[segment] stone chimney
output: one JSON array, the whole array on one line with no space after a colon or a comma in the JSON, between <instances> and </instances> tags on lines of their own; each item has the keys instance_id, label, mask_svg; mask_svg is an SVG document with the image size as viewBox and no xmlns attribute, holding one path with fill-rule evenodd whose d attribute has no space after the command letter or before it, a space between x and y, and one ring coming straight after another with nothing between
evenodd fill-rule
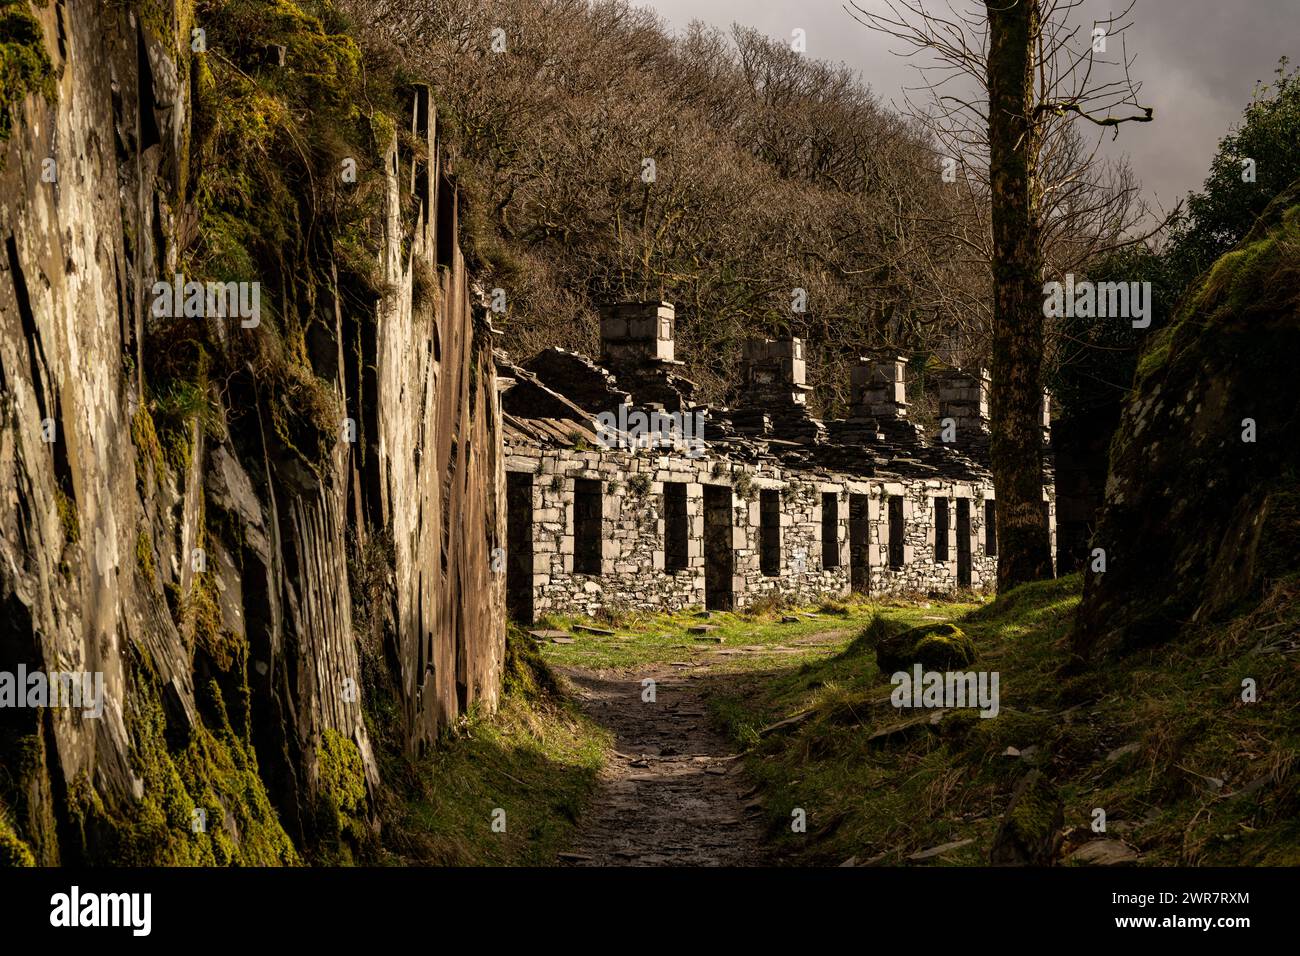
<instances>
[{"instance_id":1,"label":"stone chimney","mask_svg":"<svg viewBox=\"0 0 1300 956\"><path fill-rule=\"evenodd\" d=\"M890 354L878 359L860 357L858 365L850 369L854 414L858 418L874 418L881 421L906 418L907 412L905 368L907 360L905 356Z\"/></svg>"},{"instance_id":2,"label":"stone chimney","mask_svg":"<svg viewBox=\"0 0 1300 956\"><path fill-rule=\"evenodd\" d=\"M674 362L674 339L675 309L672 303L658 301L645 302L620 302L601 307L600 323L602 360L614 367L656 362Z\"/></svg>"},{"instance_id":3,"label":"stone chimney","mask_svg":"<svg viewBox=\"0 0 1300 956\"><path fill-rule=\"evenodd\" d=\"M987 369L980 367L973 370L952 369L936 377L940 421L950 418L955 421L957 442L964 443L987 436L990 430L989 397L991 377Z\"/></svg>"},{"instance_id":4,"label":"stone chimney","mask_svg":"<svg viewBox=\"0 0 1300 956\"><path fill-rule=\"evenodd\" d=\"M774 340L766 339L745 341L742 345L742 374L746 399L750 404L778 402L805 405L811 388L806 385L806 366L804 344L800 338L793 338Z\"/></svg>"}]
</instances>

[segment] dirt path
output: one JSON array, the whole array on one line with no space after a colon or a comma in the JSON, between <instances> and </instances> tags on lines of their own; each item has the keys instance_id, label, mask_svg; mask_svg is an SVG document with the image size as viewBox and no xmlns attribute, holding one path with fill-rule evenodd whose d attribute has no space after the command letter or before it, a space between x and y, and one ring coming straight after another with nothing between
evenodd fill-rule
<instances>
[{"instance_id":1,"label":"dirt path","mask_svg":"<svg viewBox=\"0 0 1300 956\"><path fill-rule=\"evenodd\" d=\"M605 866L740 866L764 863L757 807L742 772L740 759L724 736L709 724L706 699L718 677L686 674L671 667L653 666L635 672L564 670L588 715L616 734L615 753L602 772L602 788L574 846L561 859L574 865ZM655 680L655 703L643 701L642 679Z\"/></svg>"}]
</instances>

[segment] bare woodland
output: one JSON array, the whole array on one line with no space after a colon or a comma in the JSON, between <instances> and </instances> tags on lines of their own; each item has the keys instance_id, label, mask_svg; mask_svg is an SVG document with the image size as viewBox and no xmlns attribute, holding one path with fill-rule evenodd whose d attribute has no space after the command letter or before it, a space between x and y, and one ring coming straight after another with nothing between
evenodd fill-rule
<instances>
[{"instance_id":1,"label":"bare woodland","mask_svg":"<svg viewBox=\"0 0 1300 956\"><path fill-rule=\"evenodd\" d=\"M917 58L918 84L899 109L883 104L858 75L737 24L726 34L697 22L675 39L653 13L622 2L425 0L366 6L365 23L434 83L455 114L461 177L471 196L470 247L488 284L508 291L507 344L523 356L551 344L590 351L596 342L593 304L605 299L662 297L677 303L682 357L708 399L727 402L741 339L756 332L791 332L808 339L817 411L843 411L847 364L867 350L889 348L913 358L918 419L928 418L924 370L930 360L994 367L995 458L1009 555L1033 553L1022 568L1009 556L1003 585L1052 573L1038 498L1037 397L1047 372L1071 350L1040 313L1043 276L1083 273L1094 258L1133 241L1148 218L1129 168L1100 158L1099 141L1128 121L1147 121L1124 42L1129 9L1096 24L1082 20L1079 0L998 4L888 0L882 7L845 6L850 17L897 40L900 53Z\"/></svg>"}]
</instances>

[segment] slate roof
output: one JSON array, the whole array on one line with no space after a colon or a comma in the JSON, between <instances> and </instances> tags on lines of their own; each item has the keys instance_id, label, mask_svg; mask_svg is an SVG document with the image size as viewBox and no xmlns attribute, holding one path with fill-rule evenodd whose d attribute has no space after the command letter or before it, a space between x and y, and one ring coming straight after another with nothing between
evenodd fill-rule
<instances>
[{"instance_id":1,"label":"slate roof","mask_svg":"<svg viewBox=\"0 0 1300 956\"><path fill-rule=\"evenodd\" d=\"M580 440L593 449L599 447L594 416L603 411L616 411L622 403L643 411L665 410L665 402L644 401L645 391L662 398L669 387L683 398L675 405L704 413L705 457L723 456L742 462L778 461L784 468L831 475L919 480L930 479L985 482L990 480L987 435L964 445L949 445L928 438L917 424L903 418L857 418L822 421L811 416L802 404L773 402L761 407L723 408L691 404L685 397L695 386L680 376L679 363L645 362L631 374L615 373L579 353L550 348L519 367L501 349L496 352L498 380L503 391L502 407L507 441L549 448L572 448ZM1050 475L1050 457L1045 453L1045 474Z\"/></svg>"}]
</instances>

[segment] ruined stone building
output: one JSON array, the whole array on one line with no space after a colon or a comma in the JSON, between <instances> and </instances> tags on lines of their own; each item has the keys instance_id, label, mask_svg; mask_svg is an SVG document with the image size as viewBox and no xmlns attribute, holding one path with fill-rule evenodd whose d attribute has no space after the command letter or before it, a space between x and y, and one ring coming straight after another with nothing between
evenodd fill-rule
<instances>
[{"instance_id":1,"label":"ruined stone building","mask_svg":"<svg viewBox=\"0 0 1300 956\"><path fill-rule=\"evenodd\" d=\"M507 480L507 596L512 616L526 622L548 612L686 608L733 609L774 597L806 601L852 592L940 594L992 586L996 578L995 497L988 465L988 374L951 369L937 378L940 420L950 419L948 434L929 436L908 417L903 356L864 357L852 371L852 411L846 420L821 421L809 414L804 345L798 338L744 344L742 398L735 409L699 406L674 354L674 306L665 302L612 305L602 314L600 363L561 349L549 349L517 367L498 351ZM1054 495L1050 471L1045 471L1044 506L1054 535ZM1044 401L1044 444L1051 438Z\"/></svg>"}]
</instances>

